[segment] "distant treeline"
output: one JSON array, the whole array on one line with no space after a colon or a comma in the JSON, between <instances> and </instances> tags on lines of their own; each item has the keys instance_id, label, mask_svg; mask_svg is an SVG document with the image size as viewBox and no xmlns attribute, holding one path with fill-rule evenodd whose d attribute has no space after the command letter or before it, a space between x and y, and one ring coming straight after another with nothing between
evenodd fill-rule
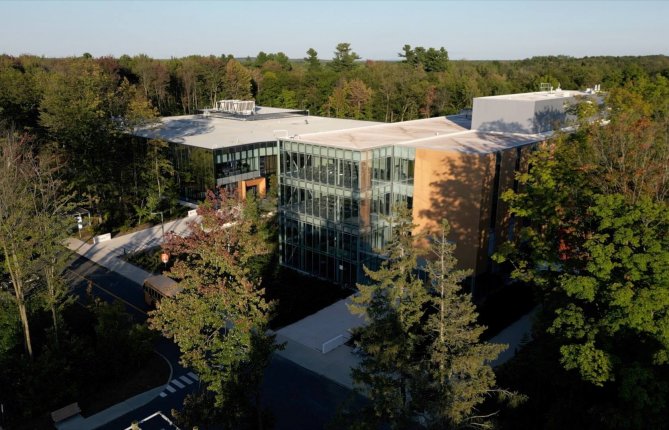
<instances>
[{"instance_id":1,"label":"distant treeline","mask_svg":"<svg viewBox=\"0 0 669 430\"><path fill-rule=\"evenodd\" d=\"M551 56L509 61L485 61L449 60L445 49L403 46L397 62L367 60L363 63L347 43L336 46L333 58L321 62L316 51L311 48L304 59L292 60L282 53L258 53L254 58L236 59L231 56L191 56L166 60L153 59L145 55L92 58L88 53L79 58L52 59L29 56L0 56L0 115L15 122L28 125L37 124L41 102L46 90L42 84L45 76L57 72L72 74L89 73L93 67L100 74L107 77L110 86L130 85L163 116L195 113L199 109L210 107L219 99L255 99L258 105L289 108L308 109L311 114L392 122L454 113L471 106L472 97L522 92L537 91L540 83L545 82L564 89L583 89L599 84L605 90L661 75L669 78L669 57L660 55L640 57L585 57Z\"/></svg>"}]
</instances>

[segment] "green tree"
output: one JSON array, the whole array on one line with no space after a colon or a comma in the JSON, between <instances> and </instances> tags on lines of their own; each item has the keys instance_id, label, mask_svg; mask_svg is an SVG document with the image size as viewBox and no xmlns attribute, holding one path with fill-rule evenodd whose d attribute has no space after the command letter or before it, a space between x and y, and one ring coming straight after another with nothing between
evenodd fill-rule
<instances>
[{"instance_id":1,"label":"green tree","mask_svg":"<svg viewBox=\"0 0 669 430\"><path fill-rule=\"evenodd\" d=\"M444 219L440 228L431 235L429 262L427 266L431 293L429 301L430 311L425 329L427 338L428 364L423 383L418 386L419 392L413 395L420 401L424 401L424 416L429 428L456 428L470 426L486 427L490 425L489 414L482 414L476 409L492 394L496 392L506 397L512 394L495 388L495 374L489 364L508 346L481 342L480 337L486 328L477 324L477 313L470 294L463 293L461 283L471 272L455 269L457 262L454 256L455 245L447 239L450 227Z\"/></svg>"},{"instance_id":2,"label":"green tree","mask_svg":"<svg viewBox=\"0 0 669 430\"><path fill-rule=\"evenodd\" d=\"M350 47L350 43L340 43L336 46L336 50L333 58L329 65L334 71L339 72L346 72L352 70L355 66L355 61L361 59L356 53L352 51Z\"/></svg>"},{"instance_id":3,"label":"green tree","mask_svg":"<svg viewBox=\"0 0 669 430\"><path fill-rule=\"evenodd\" d=\"M33 356L33 346L29 321L28 296L35 291L37 286L38 261L33 258L34 249L39 246L40 240L39 230L35 228L32 218L35 214L35 187L36 163L26 137L19 138L12 132L8 132L0 141L0 249L5 270L11 281L15 303L21 323L25 348L31 360Z\"/></svg>"},{"instance_id":4,"label":"green tree","mask_svg":"<svg viewBox=\"0 0 669 430\"><path fill-rule=\"evenodd\" d=\"M508 257L515 266L514 276L536 284L543 307L538 327L548 332L557 348L560 362L564 369L574 372L596 394L579 406L594 409L593 422L606 422L608 427L660 428L666 425L669 345L667 335L669 331L669 210L666 199L666 179L656 173L667 166L657 165L657 154L666 154L669 130L656 127L658 121L648 117L649 110L633 109L633 116L625 109L615 108L617 101L609 100L609 125L604 126L598 121L592 125L584 124L573 136L557 139L532 156L530 172L519 176L520 192L509 191L503 196L523 226L520 230L520 243L516 246L509 244L499 252L500 261ZM647 158L646 151L656 155ZM608 149L603 136L608 136Z\"/></svg>"},{"instance_id":5,"label":"green tree","mask_svg":"<svg viewBox=\"0 0 669 430\"><path fill-rule=\"evenodd\" d=\"M304 60L307 65L307 69L309 72L313 72L317 71L321 69L321 64L318 58L318 54L316 50L310 47L307 52L307 56Z\"/></svg>"},{"instance_id":6,"label":"green tree","mask_svg":"<svg viewBox=\"0 0 669 430\"><path fill-rule=\"evenodd\" d=\"M422 47L417 47L413 49L408 44L403 46L403 52L398 55L404 58L403 62L411 65L415 67L421 66L426 72L443 72L448 69L449 61L447 52L442 46L440 49L430 48L426 49Z\"/></svg>"},{"instance_id":7,"label":"green tree","mask_svg":"<svg viewBox=\"0 0 669 430\"><path fill-rule=\"evenodd\" d=\"M170 274L178 279L184 290L173 299L163 300L157 310L151 313L150 325L167 337L174 339L181 349L181 362L196 371L210 392L214 393L215 405L221 412L218 423L229 428L237 428L254 416L247 401L253 399L257 418L261 417L259 387L271 353L275 348L273 335L267 335L267 325L271 306L264 298L264 291L258 287L259 282L248 263L253 257L266 252L266 246L255 222L262 222L262 218L249 215L250 209L245 211L238 201L225 195L218 202L210 192L207 202L199 208L203 226L193 225L191 235L187 237L170 236L164 249L177 258Z\"/></svg>"},{"instance_id":8,"label":"green tree","mask_svg":"<svg viewBox=\"0 0 669 430\"><path fill-rule=\"evenodd\" d=\"M396 428L407 427L418 413L418 400L414 395L423 379L419 377L422 373L421 348L425 341L425 332L423 328L424 309L429 300L427 290L415 271L421 252L414 244L416 238L411 233L415 227L412 223L410 212L405 206L396 206L393 217L388 220L391 232L391 238L381 251L384 259L377 270L364 267L365 273L370 279L370 284L358 284L359 294L353 297L350 309L353 314L365 316L367 324L356 331L359 336L358 346L363 354L360 365L351 372L356 389L369 398L370 402L362 418L368 425L375 426L385 422Z\"/></svg>"},{"instance_id":9,"label":"green tree","mask_svg":"<svg viewBox=\"0 0 669 430\"><path fill-rule=\"evenodd\" d=\"M70 253L63 245L68 235L73 219L65 215L72 209L72 196L65 188L63 169L57 150L53 148L43 147L41 155L37 159L38 164L35 173L34 211L33 224L39 235L39 241L34 251L34 258L39 259L39 273L45 286L41 294L44 306L51 313L55 345L59 346L60 316L61 311L75 301L75 297L70 294L69 288L62 275L68 264Z\"/></svg>"}]
</instances>

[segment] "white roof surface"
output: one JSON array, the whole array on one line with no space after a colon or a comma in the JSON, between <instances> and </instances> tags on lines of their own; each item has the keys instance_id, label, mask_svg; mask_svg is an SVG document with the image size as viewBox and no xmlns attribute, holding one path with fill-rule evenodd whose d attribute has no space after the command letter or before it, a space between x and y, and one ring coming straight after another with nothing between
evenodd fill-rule
<instances>
[{"instance_id":1,"label":"white roof surface","mask_svg":"<svg viewBox=\"0 0 669 430\"><path fill-rule=\"evenodd\" d=\"M536 101L547 100L551 100L563 98L571 98L577 96L586 96L591 93L575 90L553 90L551 93L546 91L540 92L519 93L481 97L477 97L481 99L500 100Z\"/></svg>"},{"instance_id":2,"label":"white roof surface","mask_svg":"<svg viewBox=\"0 0 669 430\"><path fill-rule=\"evenodd\" d=\"M135 130L136 135L149 138L159 138L169 141L209 149L217 149L258 142L274 141L280 138L307 143L356 150L364 150L393 145L405 145L410 147L469 153L487 153L544 140L548 134L529 134L471 130L471 117L462 115L439 117L394 123L384 123L313 116L297 116L267 119L243 120L201 115L164 117L159 125ZM581 91L563 91L523 93L483 97L480 99L528 101L553 100L589 94ZM259 108L258 113L268 114L286 112L285 109Z\"/></svg>"},{"instance_id":3,"label":"white roof surface","mask_svg":"<svg viewBox=\"0 0 669 430\"><path fill-rule=\"evenodd\" d=\"M295 135L363 127L380 123L366 121L310 116L297 116L268 119L244 120L201 115L188 115L162 118L159 124L142 128L135 130L134 135L149 138L159 138L168 141L208 149L215 149L260 142L275 141L279 138L290 137Z\"/></svg>"},{"instance_id":4,"label":"white roof surface","mask_svg":"<svg viewBox=\"0 0 669 430\"><path fill-rule=\"evenodd\" d=\"M504 133L496 132L483 132L469 129L470 118L458 115L447 117L439 117L395 123L388 123L356 129L325 132L296 136L290 140L321 145L338 147L356 150L365 150L392 145L403 145L416 148L422 148L469 153L488 153L545 140L545 135L537 134Z\"/></svg>"}]
</instances>

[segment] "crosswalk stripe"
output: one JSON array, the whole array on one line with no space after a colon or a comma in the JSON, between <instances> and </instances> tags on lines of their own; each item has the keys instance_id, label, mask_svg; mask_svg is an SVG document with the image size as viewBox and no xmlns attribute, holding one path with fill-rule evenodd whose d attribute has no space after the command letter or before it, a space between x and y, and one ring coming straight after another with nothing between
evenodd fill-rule
<instances>
[{"instance_id":1,"label":"crosswalk stripe","mask_svg":"<svg viewBox=\"0 0 669 430\"><path fill-rule=\"evenodd\" d=\"M193 384L193 381L189 379L189 378L184 375L185 376L181 376L178 378L189 385Z\"/></svg>"},{"instance_id":2,"label":"crosswalk stripe","mask_svg":"<svg viewBox=\"0 0 669 430\"><path fill-rule=\"evenodd\" d=\"M167 397L167 394L165 392L161 392L160 395L160 397L165 398L163 397Z\"/></svg>"},{"instance_id":3,"label":"crosswalk stripe","mask_svg":"<svg viewBox=\"0 0 669 430\"><path fill-rule=\"evenodd\" d=\"M188 372L187 375L195 381L198 381L199 379L197 375L192 372Z\"/></svg>"},{"instance_id":4,"label":"crosswalk stripe","mask_svg":"<svg viewBox=\"0 0 669 430\"><path fill-rule=\"evenodd\" d=\"M166 387L166 389L172 393L176 392L176 388L175 390L171 385L168 384Z\"/></svg>"},{"instance_id":5,"label":"crosswalk stripe","mask_svg":"<svg viewBox=\"0 0 669 430\"><path fill-rule=\"evenodd\" d=\"M183 388L186 386L180 382L176 379L174 379L170 382L179 388Z\"/></svg>"}]
</instances>

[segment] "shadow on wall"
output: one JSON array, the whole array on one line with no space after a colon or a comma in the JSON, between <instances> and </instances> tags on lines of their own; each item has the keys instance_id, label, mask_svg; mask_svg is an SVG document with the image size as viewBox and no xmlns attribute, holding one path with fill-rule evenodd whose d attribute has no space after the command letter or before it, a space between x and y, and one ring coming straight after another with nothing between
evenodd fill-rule
<instances>
[{"instance_id":1,"label":"shadow on wall","mask_svg":"<svg viewBox=\"0 0 669 430\"><path fill-rule=\"evenodd\" d=\"M480 124L477 130L487 132L493 132L516 133L532 133L527 127L522 124L518 122L507 122L503 120L484 122Z\"/></svg>"},{"instance_id":2,"label":"shadow on wall","mask_svg":"<svg viewBox=\"0 0 669 430\"><path fill-rule=\"evenodd\" d=\"M555 109L547 109L540 112L535 113L533 123L534 132L537 133L547 132L553 130L558 130L564 126L566 121L566 114L562 111Z\"/></svg>"},{"instance_id":3,"label":"shadow on wall","mask_svg":"<svg viewBox=\"0 0 669 430\"><path fill-rule=\"evenodd\" d=\"M432 177L426 189L428 202L418 202L424 209L419 210L420 227L436 228L445 217L451 226L449 237L457 246L455 254L461 268L482 269L487 261L487 243L492 189L495 170L495 154L461 154L444 156L436 160L438 169L431 169Z\"/></svg>"},{"instance_id":4,"label":"shadow on wall","mask_svg":"<svg viewBox=\"0 0 669 430\"><path fill-rule=\"evenodd\" d=\"M530 134L541 133L559 129L565 125L567 117L564 111L551 108L536 112L532 118L528 118L527 121L521 122L514 121L510 122L503 120L485 122L481 123L477 129L481 131L492 132L519 133Z\"/></svg>"}]
</instances>

